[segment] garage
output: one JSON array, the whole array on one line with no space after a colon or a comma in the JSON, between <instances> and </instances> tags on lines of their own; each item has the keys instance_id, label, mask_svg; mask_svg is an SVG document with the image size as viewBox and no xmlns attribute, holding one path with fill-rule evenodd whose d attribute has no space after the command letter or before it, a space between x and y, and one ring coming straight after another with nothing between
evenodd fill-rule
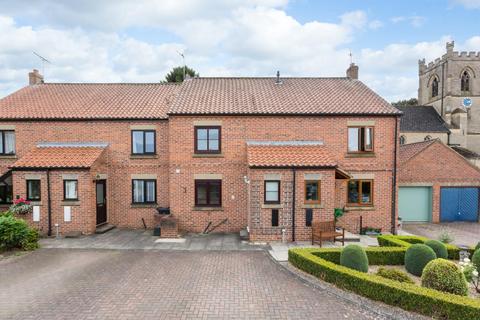
<instances>
[{"instance_id":1,"label":"garage","mask_svg":"<svg viewBox=\"0 0 480 320\"><path fill-rule=\"evenodd\" d=\"M479 199L479 188L475 187L441 187L440 212L440 222L446 222L461 221L474 222L478 221Z\"/></svg>"},{"instance_id":2,"label":"garage","mask_svg":"<svg viewBox=\"0 0 480 320\"><path fill-rule=\"evenodd\" d=\"M431 220L432 202L432 196L431 187L399 187L399 216L403 222L428 222Z\"/></svg>"}]
</instances>

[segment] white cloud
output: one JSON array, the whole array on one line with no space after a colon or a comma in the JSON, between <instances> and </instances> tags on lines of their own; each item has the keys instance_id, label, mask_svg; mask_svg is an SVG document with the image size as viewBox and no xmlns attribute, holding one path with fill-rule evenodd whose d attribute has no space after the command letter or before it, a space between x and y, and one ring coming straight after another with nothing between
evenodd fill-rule
<instances>
[{"instance_id":1,"label":"white cloud","mask_svg":"<svg viewBox=\"0 0 480 320\"><path fill-rule=\"evenodd\" d=\"M378 20L374 20L370 22L369 23L368 27L373 30L379 29L383 27L383 25L384 25L382 21Z\"/></svg>"},{"instance_id":2,"label":"white cloud","mask_svg":"<svg viewBox=\"0 0 480 320\"><path fill-rule=\"evenodd\" d=\"M407 22L408 23L412 26L415 27L421 27L425 23L426 19L425 17L417 15L413 15L411 16L398 16L391 18L391 21L396 24L397 23Z\"/></svg>"},{"instance_id":3,"label":"white cloud","mask_svg":"<svg viewBox=\"0 0 480 320\"><path fill-rule=\"evenodd\" d=\"M453 4L458 4L463 6L468 9L480 9L480 0L452 0Z\"/></svg>"}]
</instances>

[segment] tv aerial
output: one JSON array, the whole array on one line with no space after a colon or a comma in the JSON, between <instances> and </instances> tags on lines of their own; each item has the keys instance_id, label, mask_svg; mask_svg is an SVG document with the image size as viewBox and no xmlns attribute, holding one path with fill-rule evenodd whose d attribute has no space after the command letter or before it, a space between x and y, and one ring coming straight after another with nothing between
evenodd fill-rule
<instances>
[{"instance_id":1,"label":"tv aerial","mask_svg":"<svg viewBox=\"0 0 480 320\"><path fill-rule=\"evenodd\" d=\"M45 75L45 63L51 64L51 62L47 59L39 54L33 51L33 54L39 58L41 60L42 64L42 75L46 76Z\"/></svg>"}]
</instances>

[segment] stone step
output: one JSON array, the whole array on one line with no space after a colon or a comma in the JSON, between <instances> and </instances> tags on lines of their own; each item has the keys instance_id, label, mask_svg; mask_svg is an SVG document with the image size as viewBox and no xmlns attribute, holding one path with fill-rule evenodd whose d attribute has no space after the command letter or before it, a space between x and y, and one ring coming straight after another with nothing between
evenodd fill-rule
<instances>
[{"instance_id":1,"label":"stone step","mask_svg":"<svg viewBox=\"0 0 480 320\"><path fill-rule=\"evenodd\" d=\"M360 235L351 233L347 231L345 231L345 242L360 242Z\"/></svg>"},{"instance_id":2,"label":"stone step","mask_svg":"<svg viewBox=\"0 0 480 320\"><path fill-rule=\"evenodd\" d=\"M105 225L98 226L96 229L95 233L98 234L103 234L115 228L117 226L110 224L103 224Z\"/></svg>"}]
</instances>

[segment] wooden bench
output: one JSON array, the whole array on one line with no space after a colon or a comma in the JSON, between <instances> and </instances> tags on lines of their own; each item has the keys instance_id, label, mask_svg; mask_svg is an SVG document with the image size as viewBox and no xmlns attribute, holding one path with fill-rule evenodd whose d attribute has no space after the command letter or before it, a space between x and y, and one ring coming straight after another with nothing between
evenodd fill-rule
<instances>
[{"instance_id":1,"label":"wooden bench","mask_svg":"<svg viewBox=\"0 0 480 320\"><path fill-rule=\"evenodd\" d=\"M326 221L324 222L312 222L312 245L318 242L321 248L322 240L333 240L333 242L337 241L341 241L343 247L345 236L345 231L342 227L340 232L336 230L335 221ZM341 237L341 240L337 239L337 237Z\"/></svg>"}]
</instances>

